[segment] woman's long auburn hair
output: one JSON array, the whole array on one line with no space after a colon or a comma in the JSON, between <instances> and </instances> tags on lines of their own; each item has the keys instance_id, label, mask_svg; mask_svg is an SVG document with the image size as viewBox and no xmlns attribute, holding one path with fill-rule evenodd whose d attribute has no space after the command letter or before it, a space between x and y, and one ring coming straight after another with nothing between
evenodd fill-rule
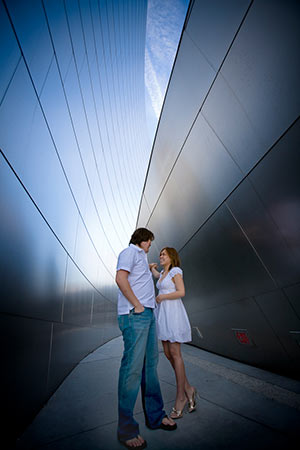
<instances>
[{"instance_id":1,"label":"woman's long auburn hair","mask_svg":"<svg viewBox=\"0 0 300 450\"><path fill-rule=\"evenodd\" d=\"M176 249L174 248L169 247L165 247L161 249L160 254L161 254L164 249L167 253L171 261L171 263L169 266L168 270L170 270L174 267L180 267L181 263L180 258Z\"/></svg>"}]
</instances>

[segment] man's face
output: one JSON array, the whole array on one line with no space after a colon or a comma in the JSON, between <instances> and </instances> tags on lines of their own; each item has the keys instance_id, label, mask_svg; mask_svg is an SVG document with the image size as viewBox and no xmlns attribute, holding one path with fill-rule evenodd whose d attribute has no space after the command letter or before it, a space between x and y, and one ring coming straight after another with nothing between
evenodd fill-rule
<instances>
[{"instance_id":1,"label":"man's face","mask_svg":"<svg viewBox=\"0 0 300 450\"><path fill-rule=\"evenodd\" d=\"M151 246L151 242L153 242L149 239L148 241L142 241L139 246L141 248L146 252L144 253L148 253Z\"/></svg>"}]
</instances>

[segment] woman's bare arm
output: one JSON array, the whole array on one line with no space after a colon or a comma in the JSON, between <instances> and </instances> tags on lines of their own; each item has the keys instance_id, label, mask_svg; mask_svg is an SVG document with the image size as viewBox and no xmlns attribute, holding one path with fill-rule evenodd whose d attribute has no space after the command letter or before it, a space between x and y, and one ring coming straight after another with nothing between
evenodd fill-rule
<instances>
[{"instance_id":1,"label":"woman's bare arm","mask_svg":"<svg viewBox=\"0 0 300 450\"><path fill-rule=\"evenodd\" d=\"M183 279L181 274L176 274L172 279L175 285L176 291L166 294L161 294L156 297L156 303L160 303L164 300L171 300L181 298L185 296L185 289Z\"/></svg>"},{"instance_id":2,"label":"woman's bare arm","mask_svg":"<svg viewBox=\"0 0 300 450\"><path fill-rule=\"evenodd\" d=\"M160 277L160 273L158 272L156 268L157 268L158 264L156 263L150 263L149 266L150 270L155 278L159 278Z\"/></svg>"}]
</instances>

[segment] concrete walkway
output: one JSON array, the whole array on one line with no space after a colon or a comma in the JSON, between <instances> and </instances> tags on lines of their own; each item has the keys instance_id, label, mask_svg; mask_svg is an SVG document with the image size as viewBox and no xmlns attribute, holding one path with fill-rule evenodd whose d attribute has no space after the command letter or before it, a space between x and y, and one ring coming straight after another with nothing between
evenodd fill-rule
<instances>
[{"instance_id":1,"label":"concrete walkway","mask_svg":"<svg viewBox=\"0 0 300 450\"><path fill-rule=\"evenodd\" d=\"M177 421L178 427L176 431L150 430L145 427L140 396L135 407L135 416L140 425L140 432L147 441L149 449L158 450L194 449L209 450L248 450L273 449L288 450L298 448L300 433L300 382L274 374L209 353L189 345L183 345L182 349L188 377L192 385L196 386L199 394L197 409L194 413L185 415ZM74 450L120 450L124 448L119 443L116 436L117 420L117 391L118 373L123 346L122 338L119 337L102 346L83 360L67 378L28 428L18 443L17 449ZM166 411L169 412L174 403L176 390L174 374L160 347L159 375Z\"/></svg>"}]
</instances>

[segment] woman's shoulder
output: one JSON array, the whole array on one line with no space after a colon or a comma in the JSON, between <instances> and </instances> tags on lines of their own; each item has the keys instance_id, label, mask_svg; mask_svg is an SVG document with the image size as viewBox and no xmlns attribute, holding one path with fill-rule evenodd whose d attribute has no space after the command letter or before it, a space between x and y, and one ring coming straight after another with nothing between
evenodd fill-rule
<instances>
[{"instance_id":1,"label":"woman's shoulder","mask_svg":"<svg viewBox=\"0 0 300 450\"><path fill-rule=\"evenodd\" d=\"M170 272L171 277L173 277L178 274L180 274L182 277L183 273L183 272L181 268L179 267L174 267L170 270L169 274Z\"/></svg>"}]
</instances>

